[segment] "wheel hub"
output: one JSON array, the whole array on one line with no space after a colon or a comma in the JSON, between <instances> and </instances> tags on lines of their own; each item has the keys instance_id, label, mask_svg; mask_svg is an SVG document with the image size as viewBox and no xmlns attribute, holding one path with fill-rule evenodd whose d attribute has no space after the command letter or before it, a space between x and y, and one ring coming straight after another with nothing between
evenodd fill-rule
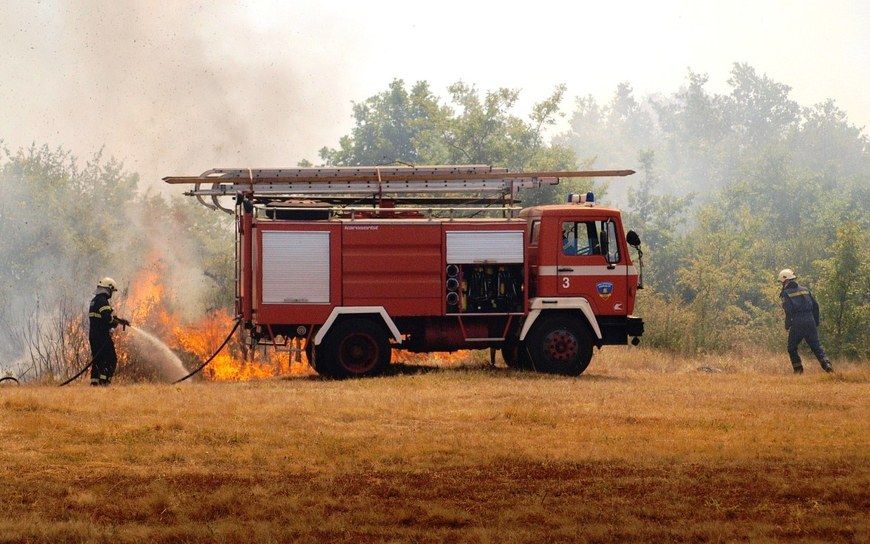
<instances>
[{"instance_id":1,"label":"wheel hub","mask_svg":"<svg viewBox=\"0 0 870 544\"><path fill-rule=\"evenodd\" d=\"M569 362L579 354L579 343L575 335L566 330L561 329L550 332L544 339L544 354L551 360L557 362Z\"/></svg>"},{"instance_id":2,"label":"wheel hub","mask_svg":"<svg viewBox=\"0 0 870 544\"><path fill-rule=\"evenodd\" d=\"M375 367L378 361L379 353L378 345L374 338L365 333L356 333L346 337L342 342L339 350L340 364L349 371L355 373L363 373L370 370Z\"/></svg>"}]
</instances>

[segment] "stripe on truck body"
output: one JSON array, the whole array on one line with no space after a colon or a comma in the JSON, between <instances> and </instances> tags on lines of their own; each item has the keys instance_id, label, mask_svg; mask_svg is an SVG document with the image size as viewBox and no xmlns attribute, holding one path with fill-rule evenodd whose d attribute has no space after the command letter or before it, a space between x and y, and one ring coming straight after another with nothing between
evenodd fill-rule
<instances>
[{"instance_id":1,"label":"stripe on truck body","mask_svg":"<svg viewBox=\"0 0 870 544\"><path fill-rule=\"evenodd\" d=\"M616 276L637 275L637 270L635 266L617 265L612 269L608 269L607 265L583 265L579 266L566 264L561 266L540 266L538 269L538 276ZM572 270L559 272L559 268L563 269L568 268Z\"/></svg>"}]
</instances>

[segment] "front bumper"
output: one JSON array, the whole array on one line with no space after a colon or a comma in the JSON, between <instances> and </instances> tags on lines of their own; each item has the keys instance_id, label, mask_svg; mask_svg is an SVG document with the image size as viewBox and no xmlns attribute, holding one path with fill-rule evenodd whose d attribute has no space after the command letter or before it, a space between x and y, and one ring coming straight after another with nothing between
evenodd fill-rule
<instances>
[{"instance_id":1,"label":"front bumper","mask_svg":"<svg viewBox=\"0 0 870 544\"><path fill-rule=\"evenodd\" d=\"M639 316L630 315L626 317L626 332L627 336L636 337L642 336L644 332L644 324L643 319Z\"/></svg>"},{"instance_id":2,"label":"front bumper","mask_svg":"<svg viewBox=\"0 0 870 544\"><path fill-rule=\"evenodd\" d=\"M625 345L629 343L629 337L639 337L643 335L644 329L644 323L642 317L630 315L632 316L608 316L599 318L599 325L602 334L601 345Z\"/></svg>"}]
</instances>

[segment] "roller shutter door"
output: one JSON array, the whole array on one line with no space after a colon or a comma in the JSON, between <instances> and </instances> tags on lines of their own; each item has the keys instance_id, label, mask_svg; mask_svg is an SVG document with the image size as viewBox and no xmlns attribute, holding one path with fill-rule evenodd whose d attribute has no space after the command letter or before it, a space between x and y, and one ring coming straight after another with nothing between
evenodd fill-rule
<instances>
[{"instance_id":1,"label":"roller shutter door","mask_svg":"<svg viewBox=\"0 0 870 544\"><path fill-rule=\"evenodd\" d=\"M523 263L523 251L524 231L451 231L446 233L447 257L447 262L451 264L498 263Z\"/></svg>"},{"instance_id":2,"label":"roller shutter door","mask_svg":"<svg viewBox=\"0 0 870 544\"><path fill-rule=\"evenodd\" d=\"M330 232L311 232L263 231L262 261L263 265L263 304L307 304L330 303Z\"/></svg>"}]
</instances>

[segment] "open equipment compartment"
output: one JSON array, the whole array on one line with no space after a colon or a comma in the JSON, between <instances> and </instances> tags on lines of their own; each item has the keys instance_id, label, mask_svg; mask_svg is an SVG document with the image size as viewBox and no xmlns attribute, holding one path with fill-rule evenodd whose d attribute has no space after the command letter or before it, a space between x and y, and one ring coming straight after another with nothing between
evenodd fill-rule
<instances>
[{"instance_id":1,"label":"open equipment compartment","mask_svg":"<svg viewBox=\"0 0 870 544\"><path fill-rule=\"evenodd\" d=\"M446 238L445 300L447 314L514 313L523 311L524 230L476 230L472 231L447 231Z\"/></svg>"}]
</instances>

